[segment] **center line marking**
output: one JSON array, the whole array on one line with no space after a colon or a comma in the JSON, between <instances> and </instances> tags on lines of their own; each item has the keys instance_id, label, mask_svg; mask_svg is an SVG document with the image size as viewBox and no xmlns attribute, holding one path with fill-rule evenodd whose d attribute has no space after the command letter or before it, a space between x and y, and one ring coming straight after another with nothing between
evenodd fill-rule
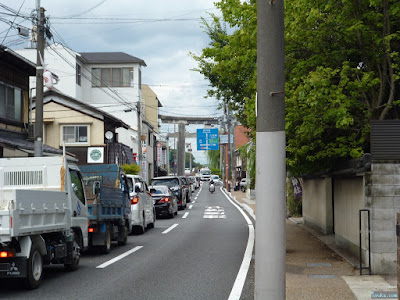
<instances>
[{"instance_id":1,"label":"center line marking","mask_svg":"<svg viewBox=\"0 0 400 300\"><path fill-rule=\"evenodd\" d=\"M189 214L189 212L187 212L182 216L182 219L188 218L187 217Z\"/></svg>"},{"instance_id":2,"label":"center line marking","mask_svg":"<svg viewBox=\"0 0 400 300\"><path fill-rule=\"evenodd\" d=\"M197 201L192 201L192 203L195 203Z\"/></svg>"},{"instance_id":3,"label":"center line marking","mask_svg":"<svg viewBox=\"0 0 400 300\"><path fill-rule=\"evenodd\" d=\"M192 209L193 205L189 205L188 209Z\"/></svg>"},{"instance_id":4,"label":"center line marking","mask_svg":"<svg viewBox=\"0 0 400 300\"><path fill-rule=\"evenodd\" d=\"M169 232L179 225L179 223L178 225L177 223L173 225L161 233L164 234L165 234Z\"/></svg>"},{"instance_id":5,"label":"center line marking","mask_svg":"<svg viewBox=\"0 0 400 300\"><path fill-rule=\"evenodd\" d=\"M96 267L97 268L101 269L106 267L125 257L141 249L144 246L138 246L134 248L112 259Z\"/></svg>"}]
</instances>

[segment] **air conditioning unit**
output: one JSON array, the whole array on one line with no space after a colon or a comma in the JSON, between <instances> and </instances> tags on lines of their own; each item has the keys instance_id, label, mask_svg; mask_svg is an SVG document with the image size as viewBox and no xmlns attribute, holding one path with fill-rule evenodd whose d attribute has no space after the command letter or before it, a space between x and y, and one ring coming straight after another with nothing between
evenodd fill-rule
<instances>
[{"instance_id":1,"label":"air conditioning unit","mask_svg":"<svg viewBox=\"0 0 400 300\"><path fill-rule=\"evenodd\" d=\"M34 123L29 123L28 126L28 139L30 140L34 140L35 134L34 130L35 128Z\"/></svg>"}]
</instances>

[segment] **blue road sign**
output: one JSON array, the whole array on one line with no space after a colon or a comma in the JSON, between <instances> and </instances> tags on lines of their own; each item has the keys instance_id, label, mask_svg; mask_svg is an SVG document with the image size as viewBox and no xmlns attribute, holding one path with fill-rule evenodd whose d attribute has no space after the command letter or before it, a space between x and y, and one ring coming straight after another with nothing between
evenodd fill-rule
<instances>
[{"instance_id":1,"label":"blue road sign","mask_svg":"<svg viewBox=\"0 0 400 300\"><path fill-rule=\"evenodd\" d=\"M219 140L218 129L216 128L207 128L203 129L197 129L197 150L218 150L219 148Z\"/></svg>"}]
</instances>

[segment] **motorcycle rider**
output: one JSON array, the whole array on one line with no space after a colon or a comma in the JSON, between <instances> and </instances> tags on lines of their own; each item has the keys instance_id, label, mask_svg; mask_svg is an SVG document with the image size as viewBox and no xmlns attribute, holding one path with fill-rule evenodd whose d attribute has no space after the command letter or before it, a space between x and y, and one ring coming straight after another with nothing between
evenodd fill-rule
<instances>
[{"instance_id":1,"label":"motorcycle rider","mask_svg":"<svg viewBox=\"0 0 400 300\"><path fill-rule=\"evenodd\" d=\"M215 180L211 179L209 185L209 191L213 190L214 192L215 190L215 186L214 181Z\"/></svg>"}]
</instances>

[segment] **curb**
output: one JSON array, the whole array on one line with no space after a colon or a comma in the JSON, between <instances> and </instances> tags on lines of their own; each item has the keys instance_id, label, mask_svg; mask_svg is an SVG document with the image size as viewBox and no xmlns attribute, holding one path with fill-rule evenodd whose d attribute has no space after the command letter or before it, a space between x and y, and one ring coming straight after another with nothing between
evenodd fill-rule
<instances>
[{"instance_id":1,"label":"curb","mask_svg":"<svg viewBox=\"0 0 400 300\"><path fill-rule=\"evenodd\" d=\"M235 196L232 196L231 192L229 192L225 189L227 188L223 188L224 192L237 204L243 208L253 219L255 222L256 220L256 216L252 208L246 204L241 202L237 200Z\"/></svg>"}]
</instances>

